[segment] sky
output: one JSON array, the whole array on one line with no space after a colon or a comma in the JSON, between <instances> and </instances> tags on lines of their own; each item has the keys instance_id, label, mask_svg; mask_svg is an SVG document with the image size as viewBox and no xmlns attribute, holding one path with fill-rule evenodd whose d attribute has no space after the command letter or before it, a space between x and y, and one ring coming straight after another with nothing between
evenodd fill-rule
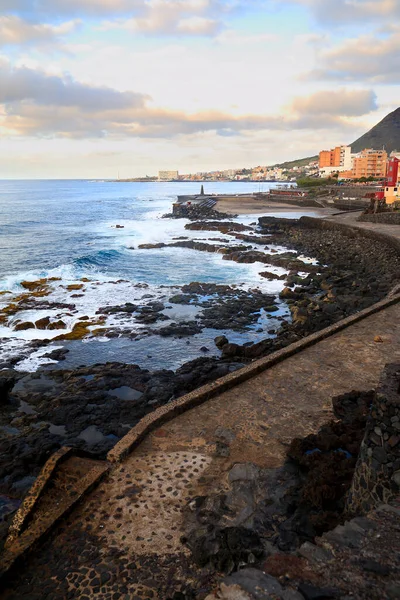
<instances>
[{"instance_id":1,"label":"sky","mask_svg":"<svg viewBox=\"0 0 400 600\"><path fill-rule=\"evenodd\" d=\"M400 0L0 0L0 178L123 178L157 174L159 170L172 169L184 173L267 165L312 155L340 144L349 144L400 105Z\"/></svg>"}]
</instances>

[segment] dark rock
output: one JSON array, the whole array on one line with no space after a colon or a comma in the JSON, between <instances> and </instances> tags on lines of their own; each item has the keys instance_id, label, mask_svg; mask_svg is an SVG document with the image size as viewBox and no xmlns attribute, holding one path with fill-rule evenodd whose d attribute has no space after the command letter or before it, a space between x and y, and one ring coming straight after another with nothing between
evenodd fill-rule
<instances>
[{"instance_id":1,"label":"dark rock","mask_svg":"<svg viewBox=\"0 0 400 600\"><path fill-rule=\"evenodd\" d=\"M252 568L245 568L231 575L223 580L226 586L237 585L248 593L255 600L266 600L269 598L274 597L281 598L284 591L278 580L271 576L266 574L259 570Z\"/></svg>"},{"instance_id":2,"label":"dark rock","mask_svg":"<svg viewBox=\"0 0 400 600\"><path fill-rule=\"evenodd\" d=\"M44 358L48 358L52 360L60 361L65 360L67 354L68 354L69 350L65 348L60 348L62 349L56 349L50 352L43 355Z\"/></svg>"},{"instance_id":3,"label":"dark rock","mask_svg":"<svg viewBox=\"0 0 400 600\"><path fill-rule=\"evenodd\" d=\"M217 347L217 348L221 349L222 347L228 343L228 339L224 335L222 336L216 336L218 337L214 338L214 342Z\"/></svg>"},{"instance_id":4,"label":"dark rock","mask_svg":"<svg viewBox=\"0 0 400 600\"><path fill-rule=\"evenodd\" d=\"M15 371L11 370L2 370L0 373L0 406L8 403L9 397L9 393L14 386L17 379L17 375Z\"/></svg>"},{"instance_id":5,"label":"dark rock","mask_svg":"<svg viewBox=\"0 0 400 600\"><path fill-rule=\"evenodd\" d=\"M20 323L17 323L17 324L14 328L15 331L21 331L31 329L35 329L35 325L31 322L24 322Z\"/></svg>"},{"instance_id":6,"label":"dark rock","mask_svg":"<svg viewBox=\"0 0 400 600\"><path fill-rule=\"evenodd\" d=\"M249 564L262 557L264 552L263 546L257 533L242 527L229 527L221 529L218 528L210 532L205 533L201 535L195 534L187 539L186 542L192 553L193 559L199 566L211 565L218 570L224 572L230 572L240 564Z\"/></svg>"},{"instance_id":7,"label":"dark rock","mask_svg":"<svg viewBox=\"0 0 400 600\"><path fill-rule=\"evenodd\" d=\"M298 588L298 589L306 600L334 600L341 597L341 591L337 589L333 588L321 588L305 583L301 583Z\"/></svg>"}]
</instances>

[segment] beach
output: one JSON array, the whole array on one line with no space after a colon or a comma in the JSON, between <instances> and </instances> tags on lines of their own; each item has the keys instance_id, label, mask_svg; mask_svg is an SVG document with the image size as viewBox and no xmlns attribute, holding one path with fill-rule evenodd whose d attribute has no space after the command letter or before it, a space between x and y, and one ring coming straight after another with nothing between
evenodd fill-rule
<instances>
[{"instance_id":1,"label":"beach","mask_svg":"<svg viewBox=\"0 0 400 600\"><path fill-rule=\"evenodd\" d=\"M266 213L298 213L299 211L306 212L310 210L319 215L323 216L327 216L335 213L334 209L298 206L292 204L277 202L266 202L261 200L239 197L237 198L216 200L215 210L223 213L240 215L255 214L262 215Z\"/></svg>"}]
</instances>

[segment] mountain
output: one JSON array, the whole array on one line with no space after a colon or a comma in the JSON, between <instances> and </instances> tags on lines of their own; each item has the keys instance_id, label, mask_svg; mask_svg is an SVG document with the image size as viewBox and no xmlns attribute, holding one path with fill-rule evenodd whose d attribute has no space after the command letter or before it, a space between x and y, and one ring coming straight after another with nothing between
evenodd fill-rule
<instances>
[{"instance_id":1,"label":"mountain","mask_svg":"<svg viewBox=\"0 0 400 600\"><path fill-rule=\"evenodd\" d=\"M394 150L400 151L400 107L388 114L388 115L370 130L351 144L352 153L356 153L366 148L380 149L384 148L389 153Z\"/></svg>"}]
</instances>

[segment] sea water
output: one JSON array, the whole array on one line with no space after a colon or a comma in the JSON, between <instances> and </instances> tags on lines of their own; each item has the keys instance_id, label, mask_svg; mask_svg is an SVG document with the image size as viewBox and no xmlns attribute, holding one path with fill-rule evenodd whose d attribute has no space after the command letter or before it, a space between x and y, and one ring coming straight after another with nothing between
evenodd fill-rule
<instances>
[{"instance_id":1,"label":"sea water","mask_svg":"<svg viewBox=\"0 0 400 600\"><path fill-rule=\"evenodd\" d=\"M40 278L58 278L51 285L51 293L40 300L75 305L75 310L51 308L38 310L34 307L11 316L6 323L0 324L0 362L26 350L25 356L15 366L21 370L34 370L46 364L54 366L54 361L41 356L56 348L69 347L67 359L60 364L63 368L96 362L118 361L133 362L148 368L175 367L201 354L201 348L208 344L214 355L218 354L212 343L213 335L224 332L211 330L187 339L174 340L153 336L133 341L126 338L95 338L72 342L57 342L41 349L30 349L31 340L52 339L71 330L81 316L95 318L100 307L119 305L126 302L141 303L160 299L169 306L168 316L185 321L195 317L197 308L168 305L168 297L179 291L179 286L195 281L211 283L237 285L244 289L258 288L276 295L282 287L282 281L268 282L258 274L267 268L281 274L285 271L258 264L241 264L222 260L222 255L180 248L138 249L139 244L163 242L167 243L178 237L206 240L210 237L220 237L219 232L191 231L185 230L186 219L163 219L162 215L170 212L178 194L199 193L199 183L145 183L69 180L35 180L31 181L0 181L0 309L10 304L15 296L27 291L21 287L21 281L34 281ZM205 183L205 193L243 193L259 191L259 183ZM15 331L15 323L26 321L34 322L47 315L53 320L62 319L66 329L53 331L34 329ZM254 327L246 336L229 332L229 340L241 342L258 338ZM313 210L300 210L289 213L272 213L276 216L298 217L304 214L314 215ZM121 327L121 317L109 316L106 327ZM88 279L82 291L69 291L66 286L80 284L82 278ZM256 215L241 215L237 220L243 223L255 222ZM130 319L129 325L134 333L144 328ZM263 184L263 191L268 190L268 184Z\"/></svg>"}]
</instances>

